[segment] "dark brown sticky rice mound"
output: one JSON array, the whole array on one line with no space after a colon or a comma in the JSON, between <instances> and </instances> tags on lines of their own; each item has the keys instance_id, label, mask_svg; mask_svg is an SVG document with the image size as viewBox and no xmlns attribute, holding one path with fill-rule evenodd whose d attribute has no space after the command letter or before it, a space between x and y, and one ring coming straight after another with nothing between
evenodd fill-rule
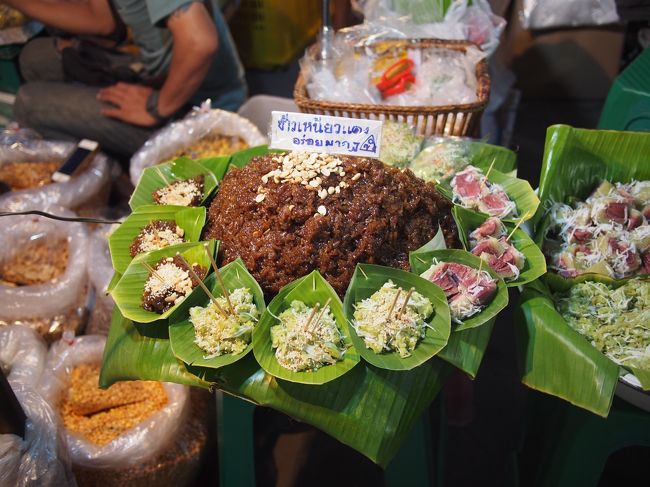
<instances>
[{"instance_id":1,"label":"dark brown sticky rice mound","mask_svg":"<svg viewBox=\"0 0 650 487\"><path fill-rule=\"evenodd\" d=\"M241 257L266 294L271 296L289 283L317 268L340 295L344 295L357 263L371 263L409 270L408 253L420 247L434 237L440 224L448 247L458 247L457 229L451 214L451 203L439 194L432 183L425 183L408 170L404 171L386 166L379 161L365 158L341 156L346 176L331 175L323 178L322 187L336 186L342 179L350 186L322 200L316 191L296 183L275 183L272 178L264 185L262 176L279 167L271 154L255 158L244 168L231 170L222 181L219 192L210 206L204 238L221 240L220 257L225 264ZM260 185L266 190L264 200L255 202ZM326 206L327 212L324 216L317 214L320 205ZM361 173L357 180L352 180L356 173Z\"/></svg>"}]
</instances>

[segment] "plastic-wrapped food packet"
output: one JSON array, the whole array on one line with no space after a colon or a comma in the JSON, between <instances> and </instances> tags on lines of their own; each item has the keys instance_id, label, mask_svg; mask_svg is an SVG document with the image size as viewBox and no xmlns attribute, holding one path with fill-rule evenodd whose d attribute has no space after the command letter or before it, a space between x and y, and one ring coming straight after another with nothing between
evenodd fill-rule
<instances>
[{"instance_id":1,"label":"plastic-wrapped food packet","mask_svg":"<svg viewBox=\"0 0 650 487\"><path fill-rule=\"evenodd\" d=\"M102 446L96 445L66 429L64 434L73 465L95 469L119 469L136 466L157 454L172 444L179 428L185 420L188 405L189 387L180 385L164 383L163 387L167 397L167 403L134 427ZM95 365L101 363L106 338L98 335L87 335L82 337L72 338L65 337L53 344L48 352L45 370L42 377L41 386L42 395L52 405L58 408L68 390L71 372L77 367L84 365Z\"/></svg>"},{"instance_id":2,"label":"plastic-wrapped food packet","mask_svg":"<svg viewBox=\"0 0 650 487\"><path fill-rule=\"evenodd\" d=\"M406 124L393 122L389 121L385 121L382 128L382 136L380 156L379 159L384 163L391 166L402 167L406 167L416 156L420 151L424 137L416 135L413 129Z\"/></svg>"},{"instance_id":3,"label":"plastic-wrapped food packet","mask_svg":"<svg viewBox=\"0 0 650 487\"><path fill-rule=\"evenodd\" d=\"M499 37L505 25L505 20L493 14L487 0L475 0L471 5L465 0L453 2L441 20L441 2L395 2L391 0L368 0L361 9L366 14L364 23L340 30L331 43L331 55L325 63L319 59L319 48L308 49L301 63L301 72L305 79L307 92L311 99L332 102L408 106L443 106L477 102L476 64L498 48ZM402 93L383 96L377 88L377 71L383 74L390 67L382 41L398 39L412 40L425 39L464 40L474 43L481 48L467 49L465 53L447 48L409 48L407 56L413 64L411 70L415 80ZM394 63L404 58L404 53L394 53Z\"/></svg>"},{"instance_id":4,"label":"plastic-wrapped food packet","mask_svg":"<svg viewBox=\"0 0 650 487\"><path fill-rule=\"evenodd\" d=\"M83 223L65 223L38 216L7 216L2 219L3 230L0 234L0 317L0 325L19 324L33 328L48 340L57 338L66 330L79 331L85 323L85 313L87 293L87 256L88 234ZM50 212L63 216L76 216L71 212L62 208L49 208Z\"/></svg>"},{"instance_id":5,"label":"plastic-wrapped food packet","mask_svg":"<svg viewBox=\"0 0 650 487\"><path fill-rule=\"evenodd\" d=\"M426 140L421 151L411 162L409 167L416 176L426 181L437 182L441 181L461 170L471 162L469 155L469 148L472 140L468 138L458 137L431 137Z\"/></svg>"},{"instance_id":6,"label":"plastic-wrapped food packet","mask_svg":"<svg viewBox=\"0 0 650 487\"><path fill-rule=\"evenodd\" d=\"M567 26L573 27L577 26L600 25L614 23L619 21L615 0L574 0L570 1L558 0L523 0L523 6L520 12L521 24L527 29L543 29Z\"/></svg>"},{"instance_id":7,"label":"plastic-wrapped food packet","mask_svg":"<svg viewBox=\"0 0 650 487\"><path fill-rule=\"evenodd\" d=\"M232 138L236 140L240 139L249 147L266 144L268 141L251 122L235 113L217 109L210 109L209 99L201 107L197 107L183 119L172 122L154 134L133 156L130 163L130 176L132 183L136 186L144 168L172 159L183 150L198 142L206 136L215 134ZM244 147L236 147L231 153Z\"/></svg>"},{"instance_id":8,"label":"plastic-wrapped food packet","mask_svg":"<svg viewBox=\"0 0 650 487\"><path fill-rule=\"evenodd\" d=\"M60 486L75 486L76 482L71 473L69 460L65 446L58 434L58 425L54 411L42 396L37 392L45 361L46 353L45 343L34 331L18 326L0 327L0 367L8 372L7 379L27 417L25 427L25 438L9 434L0 435L0 485L21 487Z\"/></svg>"},{"instance_id":9,"label":"plastic-wrapped food packet","mask_svg":"<svg viewBox=\"0 0 650 487\"><path fill-rule=\"evenodd\" d=\"M76 147L75 143L48 141L27 138L22 132L5 132L0 135L0 180L10 179L20 188L0 195L0 210L17 211L31 209L42 209L49 206L59 206L74 210L105 206L110 189L110 166L107 156L101 153L97 154L87 168L83 168L68 181L58 183L50 182L51 175Z\"/></svg>"},{"instance_id":10,"label":"plastic-wrapped food packet","mask_svg":"<svg viewBox=\"0 0 650 487\"><path fill-rule=\"evenodd\" d=\"M88 260L93 264L88 269L88 276L94 291L94 304L91 311L88 325L85 331L89 334L98 334L106 336L110 327L111 317L115 304L113 298L105 292L114 272L110 255L107 238L117 225L113 225L109 227L101 226L90 235L88 250Z\"/></svg>"}]
</instances>

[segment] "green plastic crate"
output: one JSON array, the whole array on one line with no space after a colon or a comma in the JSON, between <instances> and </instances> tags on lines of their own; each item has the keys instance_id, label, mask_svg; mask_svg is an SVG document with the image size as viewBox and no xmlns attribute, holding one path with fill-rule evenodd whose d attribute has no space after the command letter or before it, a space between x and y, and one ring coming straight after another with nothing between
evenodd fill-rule
<instances>
[{"instance_id":1,"label":"green plastic crate","mask_svg":"<svg viewBox=\"0 0 650 487\"><path fill-rule=\"evenodd\" d=\"M635 131L650 131L650 49L646 49L635 61L618 76L609 92L598 126L599 129L605 129Z\"/></svg>"}]
</instances>

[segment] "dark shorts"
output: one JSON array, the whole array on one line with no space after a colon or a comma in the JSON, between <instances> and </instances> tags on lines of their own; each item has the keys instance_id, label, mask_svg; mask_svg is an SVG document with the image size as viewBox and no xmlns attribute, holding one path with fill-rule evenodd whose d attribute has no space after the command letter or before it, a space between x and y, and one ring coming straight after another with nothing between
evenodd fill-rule
<instances>
[{"instance_id":1,"label":"dark shorts","mask_svg":"<svg viewBox=\"0 0 650 487\"><path fill-rule=\"evenodd\" d=\"M156 128L142 128L101 115L102 104L96 98L98 88L64 81L61 57L54 38L39 38L31 41L22 50L19 61L22 74L26 82L19 90L14 107L14 115L21 126L33 128L46 138L60 140L78 140L84 138L96 140L104 150L123 158L128 158L143 145Z\"/></svg>"}]
</instances>

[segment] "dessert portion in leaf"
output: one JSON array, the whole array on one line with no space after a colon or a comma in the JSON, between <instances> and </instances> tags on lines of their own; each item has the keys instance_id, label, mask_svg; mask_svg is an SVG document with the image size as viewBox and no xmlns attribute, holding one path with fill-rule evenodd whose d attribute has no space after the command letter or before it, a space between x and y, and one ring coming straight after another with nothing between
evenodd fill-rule
<instances>
[{"instance_id":1,"label":"dessert portion in leaf","mask_svg":"<svg viewBox=\"0 0 650 487\"><path fill-rule=\"evenodd\" d=\"M549 261L549 267L557 271L561 276L572 278L584 273L593 273L605 275L614 278L623 278L650 273L650 181L634 181L626 184L603 181L585 201L577 201L573 205L557 204L552 207L550 213L550 223L545 238L543 249Z\"/></svg>"},{"instance_id":2,"label":"dessert portion in leaf","mask_svg":"<svg viewBox=\"0 0 650 487\"><path fill-rule=\"evenodd\" d=\"M140 231L129 248L131 257L134 257L139 254L161 249L170 246L180 244L184 242L184 230L177 225L175 221L171 220L155 220L144 227Z\"/></svg>"},{"instance_id":3,"label":"dessert portion in leaf","mask_svg":"<svg viewBox=\"0 0 650 487\"><path fill-rule=\"evenodd\" d=\"M142 300L142 306L145 310L161 314L183 301L199 283L199 280L205 277L207 270L197 264L192 264L191 269L180 255L163 258L152 267L146 264L149 274L145 282Z\"/></svg>"},{"instance_id":4,"label":"dessert portion in leaf","mask_svg":"<svg viewBox=\"0 0 650 487\"><path fill-rule=\"evenodd\" d=\"M152 197L155 203L161 205L190 206L199 206L203 197L204 183L204 175L199 175L193 178L175 181L163 187L158 189L152 193Z\"/></svg>"},{"instance_id":5,"label":"dessert portion in leaf","mask_svg":"<svg viewBox=\"0 0 650 487\"><path fill-rule=\"evenodd\" d=\"M189 312L191 324L195 327L195 344L208 355L203 358L207 359L227 354L238 354L243 352L251 342L253 330L258 321L260 313L254 302L252 292L247 288L238 288L231 291L226 295L216 297L205 307L192 307Z\"/></svg>"},{"instance_id":6,"label":"dessert portion in leaf","mask_svg":"<svg viewBox=\"0 0 650 487\"><path fill-rule=\"evenodd\" d=\"M451 181L451 185L453 192L453 201L461 206L494 216L501 218L511 218L517 216L517 210L516 205L508 196L501 185L489 181L480 169L470 165L453 177Z\"/></svg>"},{"instance_id":7,"label":"dessert portion in leaf","mask_svg":"<svg viewBox=\"0 0 650 487\"><path fill-rule=\"evenodd\" d=\"M377 291L369 297L355 304L354 319L352 325L367 347L376 353L396 352L403 358L410 356L415 349L419 341L425 337L427 324L425 320L433 314L433 306L430 300L416 291L412 288L408 290L400 289L390 279Z\"/></svg>"},{"instance_id":8,"label":"dessert portion in leaf","mask_svg":"<svg viewBox=\"0 0 650 487\"><path fill-rule=\"evenodd\" d=\"M481 225L469 234L470 252L482 259L502 278L507 281L516 280L524 266L525 262L525 258L524 254L515 248L511 241L511 236L507 234L506 228L498 217L490 217Z\"/></svg>"},{"instance_id":9,"label":"dessert portion in leaf","mask_svg":"<svg viewBox=\"0 0 650 487\"><path fill-rule=\"evenodd\" d=\"M295 299L287 309L278 316L280 323L271 327L271 342L278 363L283 367L295 372L318 370L322 367L336 363L342 359L346 349L343 336L329 307L329 301L321 308L319 304L311 308L303 302Z\"/></svg>"},{"instance_id":10,"label":"dessert portion in leaf","mask_svg":"<svg viewBox=\"0 0 650 487\"><path fill-rule=\"evenodd\" d=\"M497 283L488 272L455 262L440 262L434 259L431 267L420 276L429 280L440 287L444 292L449 304L452 321L458 323L479 313L485 308L494 297L497 291Z\"/></svg>"}]
</instances>

